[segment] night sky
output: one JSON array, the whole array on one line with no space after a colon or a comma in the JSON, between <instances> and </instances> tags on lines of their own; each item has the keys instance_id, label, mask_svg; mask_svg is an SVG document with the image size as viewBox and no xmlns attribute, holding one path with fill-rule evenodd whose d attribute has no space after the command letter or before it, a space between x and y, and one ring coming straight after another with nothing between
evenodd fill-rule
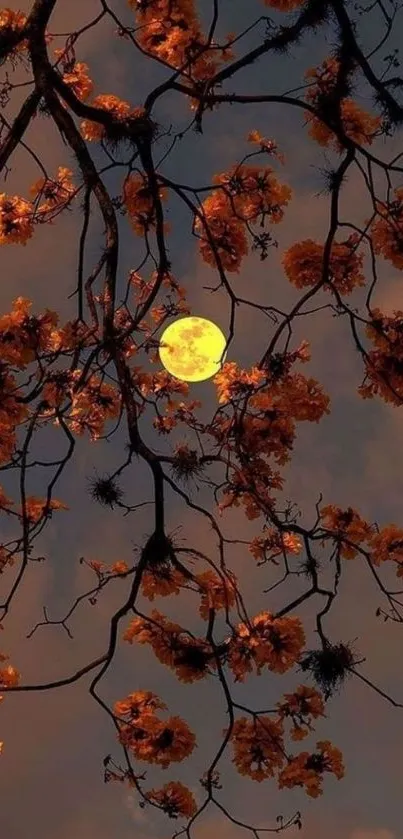
<instances>
[{"instance_id":1,"label":"night sky","mask_svg":"<svg viewBox=\"0 0 403 839\"><path fill-rule=\"evenodd\" d=\"M166 839L185 821L172 822L153 808L139 809L136 792L120 784L104 785L102 760L109 752L118 763L123 757L110 719L88 694L89 676L73 685L49 691L4 694L0 716L0 738L5 744L0 762L1 830L8 839ZM71 640L61 626L44 626L26 638L46 609L51 620L64 616L76 598L94 584L94 575L78 558L109 563L123 560L131 565L154 526L152 503L127 516L99 507L90 498L87 481L97 473L113 472L125 459L126 431L124 424L108 442L91 443L86 435L78 439L74 456L53 493L70 508L55 514L37 541L35 551L48 561L31 564L5 624L0 647L21 674L21 684L41 684L70 675L107 650L111 616L127 598L131 579L113 581L93 607L84 599L70 620ZM312 526L320 493L323 503L355 508L366 521L403 526L402 499L403 452L401 412L378 399L363 401L356 393L365 373L346 320L326 308L293 321L293 349L307 338L313 358L300 371L319 380L331 401L331 413L318 423L299 423L291 462L282 471L287 480L279 499L292 499L301 510L301 525ZM290 839L403 839L401 800L403 777L403 712L353 677L327 705L327 718L317 722L315 735L297 746L296 752L327 738L343 752L346 771L343 781L325 774L323 796L313 801L301 790L279 791L273 780L258 784L237 774L228 757L223 760L221 802L238 819L262 828L275 828L277 816L301 811L304 828L283 833ZM263 262L252 252L229 280L237 296L288 312L302 294L288 282L281 265L282 250L307 237L323 242L329 229L329 197L322 194L321 168L340 159L309 139L302 110L281 104L225 105L204 115L203 134L188 131L161 166L161 173L180 183L203 187L252 150L246 136L253 128L276 141L286 164L274 164L278 179L294 191L283 220L273 231L279 244ZM147 788L180 779L202 800L199 779L212 760L227 722L225 700L214 679L184 686L145 647L120 641L111 667L98 689L108 706L137 690L153 690L169 705L169 714L182 716L197 734L198 746L190 758L165 770L147 767ZM82 217L78 201L51 226L38 226L26 246L2 246L0 257L0 314L8 312L19 294L33 300L33 311L58 310L62 322L74 317L78 251ZM354 641L364 662L359 671L402 704L401 626L375 617L377 606L386 607L366 565L360 559L344 564L339 594L325 624L332 641ZM137 107L166 76L165 69L139 55L128 41L116 37L113 20L106 18L79 38L75 58L88 64L95 94L113 93ZM223 289L213 293L204 286L217 287L219 278L200 258L188 210L176 198L165 202L171 233L166 237L174 276L185 289L192 314L212 319L228 335L231 302ZM335 43L334 23L305 38L285 56L269 54L225 83L222 92L279 94L304 84L304 71L321 63ZM243 542L227 545L227 565L236 573L250 616L264 609L274 612L302 593L301 581L264 593L278 578L279 569L270 564L259 568ZM273 333L273 324L260 310L246 305L238 307L233 341L226 358L247 369L260 361ZM200 547L217 561L217 543L207 519L166 488L166 528L187 546ZM267 672L232 686L234 699L251 708L269 707L305 679L295 669L282 676ZM49 118L36 117L23 139L52 172L65 165L79 178L77 163ZM275 23L295 17L268 10L260 0L220 0L219 37L242 30L268 12ZM259 534L260 521L247 522L241 506L218 517L211 489L202 483L198 490L190 485L193 500L214 514L225 538L247 541ZM187 101L171 91L159 99L153 117L172 134L155 147L154 160L161 160L174 134L186 128L192 116ZM199 635L206 630L198 615L196 595L186 593L150 603L141 597L138 608L147 613L154 607ZM360 225L371 213L371 204L357 167L351 168L340 198L340 219ZM84 26L101 11L98 0L58 2L49 27L50 33L66 33ZM20 146L12 157L2 191L24 196L41 174L31 155ZM127 219L119 216L118 298L124 291L128 272L138 266L144 253L141 239L133 235ZM388 314L402 306L401 275L390 263L378 258L379 284L372 301ZM120 481L129 505L153 500L153 485L147 465L136 459ZM246 834L211 806L194 827L194 839L237 839ZM159 437L145 413L139 424L145 442L158 453L169 454L177 439L192 440L190 431ZM93 201L84 270L89 274L103 247L103 222ZM359 18L359 43L366 54L380 41L383 25L376 9ZM218 407L213 381L190 384L188 398L203 402L199 416L206 421ZM65 450L58 431L52 429L35 437L31 456L46 459ZM316 597L299 608L309 647L316 644L314 618L321 605ZM370 151L388 161L401 150L401 131L376 141ZM382 58L399 44L403 19L399 14L393 35L370 63L379 76L385 68ZM32 86L17 87L2 113L11 124ZM261 23L237 45L237 57L258 45L265 33ZM134 26L134 16L125 0L111 0L110 7L123 24ZM50 476L38 469L30 471L30 493L44 495ZM18 475L3 471L1 485L8 496L18 497ZM102 176L111 196L119 193L123 169ZM374 111L366 84L358 84L354 97L368 111ZM13 567L0 577L0 601L4 600L16 573ZM11 82L28 83L32 75L20 65L14 74L7 64ZM86 145L98 167L108 163L98 143ZM365 288L353 292L348 304L364 310ZM32 3L9 0L9 8L29 13ZM2 541L14 531L6 515L1 517ZM204 24L209 25L211 3L198 3ZM386 190L386 177L378 172L374 180L382 198ZM144 354L140 362L148 372L161 368ZM330 302L323 291L315 299L315 308ZM65 35L48 46L49 52L64 45ZM400 587L389 572L382 578L394 588ZM214 467L205 476L217 480L221 472ZM129 621L126 616L119 627L120 638ZM141 272L148 280L152 267Z\"/></svg>"}]
</instances>

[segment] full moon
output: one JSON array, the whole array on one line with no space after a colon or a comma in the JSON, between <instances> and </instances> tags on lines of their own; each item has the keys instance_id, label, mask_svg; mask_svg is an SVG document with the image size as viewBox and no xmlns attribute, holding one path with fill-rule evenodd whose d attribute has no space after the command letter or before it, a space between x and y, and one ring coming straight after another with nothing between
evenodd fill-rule
<instances>
[{"instance_id":1,"label":"full moon","mask_svg":"<svg viewBox=\"0 0 403 839\"><path fill-rule=\"evenodd\" d=\"M167 327L160 340L159 351L160 360L167 371L177 379L185 381L203 381L212 377L221 369L222 363L221 359L226 343L225 337L219 328L212 322L204 318L191 316L176 320Z\"/></svg>"}]
</instances>

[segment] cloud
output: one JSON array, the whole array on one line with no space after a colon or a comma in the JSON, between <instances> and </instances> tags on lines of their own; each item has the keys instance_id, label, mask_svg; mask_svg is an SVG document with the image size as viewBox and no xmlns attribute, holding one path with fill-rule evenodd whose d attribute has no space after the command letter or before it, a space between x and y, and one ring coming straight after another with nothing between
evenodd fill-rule
<instances>
[{"instance_id":1,"label":"cloud","mask_svg":"<svg viewBox=\"0 0 403 839\"><path fill-rule=\"evenodd\" d=\"M362 828L358 827L351 830L337 826L330 826L327 819L319 820L315 817L303 819L302 831L296 827L292 827L283 835L289 839L321 839L325 834L328 839L398 839L397 834L385 828Z\"/></svg>"},{"instance_id":2,"label":"cloud","mask_svg":"<svg viewBox=\"0 0 403 839\"><path fill-rule=\"evenodd\" d=\"M396 834L384 828L372 830L371 828L356 828L350 835L349 839L397 839Z\"/></svg>"}]
</instances>

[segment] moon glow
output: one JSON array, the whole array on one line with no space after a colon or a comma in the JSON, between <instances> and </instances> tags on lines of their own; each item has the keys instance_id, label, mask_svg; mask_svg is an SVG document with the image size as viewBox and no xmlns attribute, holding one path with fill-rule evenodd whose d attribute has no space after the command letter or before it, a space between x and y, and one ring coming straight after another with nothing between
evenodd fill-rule
<instances>
[{"instance_id":1,"label":"moon glow","mask_svg":"<svg viewBox=\"0 0 403 839\"><path fill-rule=\"evenodd\" d=\"M159 351L160 360L165 368L171 375L180 380L193 382L206 380L217 374L222 367L221 357L226 344L225 337L219 328L212 322L204 318L191 316L178 319L169 325L164 332L160 340Z\"/></svg>"}]
</instances>

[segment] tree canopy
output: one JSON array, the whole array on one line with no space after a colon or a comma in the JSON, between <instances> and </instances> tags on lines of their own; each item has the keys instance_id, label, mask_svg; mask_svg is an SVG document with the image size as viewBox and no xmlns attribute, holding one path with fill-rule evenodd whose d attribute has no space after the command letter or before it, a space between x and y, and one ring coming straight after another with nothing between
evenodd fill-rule
<instances>
[{"instance_id":1,"label":"tree canopy","mask_svg":"<svg viewBox=\"0 0 403 839\"><path fill-rule=\"evenodd\" d=\"M222 35L220 0L127 0L123 22L113 1L99 0L99 14L76 32L56 33L51 24L58 0L34 0L28 13L0 8L1 109L9 108L18 87L12 76L23 65L29 77L21 106L10 121L0 114L0 168L5 182L0 197L0 244L3 249L30 244L42 224L50 238L60 216L77 207L82 215L76 274L70 289L76 312L67 322L53 309L36 310L33 301L17 292L10 311L0 315L0 509L4 524L0 547L0 688L7 705L20 692L54 691L82 681L116 733L116 753L103 758L104 780L134 789L140 807L164 812L172 836L191 836L208 808L219 810L231 822L258 839L269 829L235 817L220 801L227 757L241 776L318 798L335 779L348 778L341 748L329 738L315 740L315 726L330 714L330 703L348 679L358 679L390 705L403 707L367 674L358 639L334 638L326 625L351 560L362 565L378 587L380 621L402 623L403 522L382 524L319 493L311 526L303 524L295 500L283 501L284 470L291 462L300 423L319 423L332 412L331 400L322 383L307 372L312 356L309 329L301 342L294 339L300 317L325 309L349 328L350 346L341 339L340 353L354 352L363 372L356 398L403 405L403 307L388 314L374 303L380 263L403 270L403 190L401 153L388 160L388 143L396 139L403 122L398 54L387 45L402 20L400 0L375 0L364 5L343 0L260 0L261 14L243 30ZM63 474L74 467L79 441L91 443L90 449L112 444L117 432L124 436L124 453L116 446L116 468L88 480L88 495L118 521L152 504L154 525L132 562L116 558L108 564L81 556L94 580L61 618L50 618L47 610L31 632L57 625L70 636L70 618L88 602L96 607L106 587L121 579L121 602L109 619L108 642L102 653L58 680L28 683L7 648L7 623L26 576L43 560L36 546L51 521L78 514L63 498ZM181 232L218 285L210 289L211 319L215 319L214 294L219 290L228 300L227 357L212 382L217 405L205 421L196 386L175 378L162 368L158 351L160 337L170 320L192 314L187 288L170 253L177 211L181 213ZM200 737L164 696L138 683L134 667L133 684L110 705L102 696L102 684L120 648L144 646L182 683L194 687L206 680L221 694L228 720L214 754L202 777L185 783L174 778L177 764L190 763ZM328 202L328 233L322 241L304 237L283 248L281 238L295 194L286 177L287 156L277 141L270 109L278 106L301 115L303 134L327 163L320 172ZM120 51L142 56L145 76L157 65L160 81L151 85L143 101L126 101L111 92L97 93L97 80L80 54L80 39L103 21ZM213 174L210 183L198 184L197 157L216 117L231 106L260 108L272 136L251 124L245 140L245 154ZM222 530L228 510L254 524L256 534L244 543L245 563L271 573L263 609L252 614L231 561L232 542ZM274 248L279 250L283 282L294 289L297 301L285 312L270 298L264 306L236 293L238 277L252 290L248 272L253 259L268 265ZM281 56L285 65L295 47L331 28L328 56L317 66L307 66L299 88L271 93L270 60ZM217 547L213 557L199 543L184 545L168 525L167 496L208 523ZM292 674L294 688L279 690L274 706L256 710L235 700L232 692L255 675L269 683L274 675ZM256 308L266 317L267 337L264 354L243 367L231 353L237 335L248 345L241 313ZM52 127L63 140L65 156L55 172L25 142L32 121L39 121L45 138ZM359 225L341 217L339 205L350 173L358 174L373 210ZM33 159L39 176L22 194L13 194L12 156L21 148ZM169 161L184 139L194 141L194 183L184 183ZM198 634L164 612L179 609L182 598L190 598L199 620ZM139 245L140 260L123 276L121 251L122 229ZM175 96L185 117L163 125L157 111L165 96ZM253 65L261 67L263 92L241 92L243 73ZM303 810L284 816L271 815L273 832L303 825ZM366 53L359 29L370 16L376 20L377 44ZM95 213L103 225L98 257L89 256L88 238ZM50 476L42 496L31 491L31 476L44 469ZM308 630L299 610L310 602L315 645L308 644ZM211 490L209 505L199 504L194 494L202 484ZM149 770L168 770L171 779L149 784ZM3 732L0 719L4 762L12 748L12 732ZM113 195L106 183L111 171L119 177L119 195ZM364 108L357 89L365 82L372 105ZM274 608L271 592L282 585L283 606ZM138 477L141 463L151 479L151 493ZM34 458L31 452L38 434L44 435ZM381 58L385 66L381 75L374 66ZM133 497L121 485L128 477ZM373 150L381 138L383 157Z\"/></svg>"}]
</instances>

